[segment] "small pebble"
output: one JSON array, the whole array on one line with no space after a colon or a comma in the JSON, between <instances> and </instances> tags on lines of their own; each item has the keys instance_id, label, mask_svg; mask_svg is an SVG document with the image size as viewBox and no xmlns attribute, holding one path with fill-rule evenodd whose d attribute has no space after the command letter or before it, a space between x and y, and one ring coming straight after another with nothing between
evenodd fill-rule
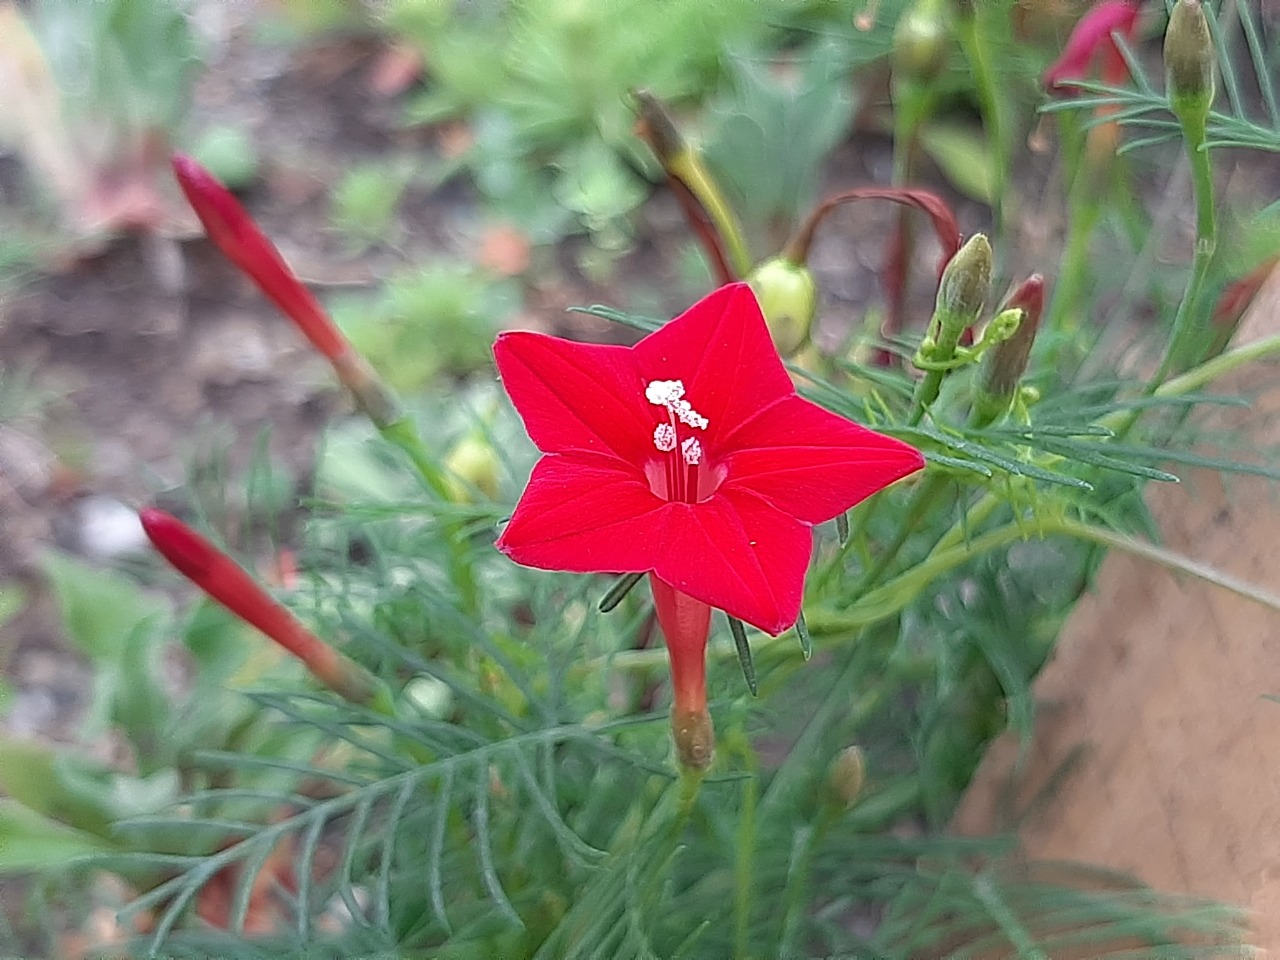
<instances>
[{"instance_id":1,"label":"small pebble","mask_svg":"<svg viewBox=\"0 0 1280 960\"><path fill-rule=\"evenodd\" d=\"M83 499L77 504L80 526L80 546L85 555L106 560L140 552L146 547L146 537L136 512L118 500L100 495L93 495Z\"/></svg>"}]
</instances>

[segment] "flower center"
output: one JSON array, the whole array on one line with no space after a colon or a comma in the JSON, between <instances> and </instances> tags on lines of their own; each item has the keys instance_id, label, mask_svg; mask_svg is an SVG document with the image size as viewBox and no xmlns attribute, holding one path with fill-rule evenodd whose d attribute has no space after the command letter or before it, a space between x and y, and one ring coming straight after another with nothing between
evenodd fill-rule
<instances>
[{"instance_id":1,"label":"flower center","mask_svg":"<svg viewBox=\"0 0 1280 960\"><path fill-rule=\"evenodd\" d=\"M705 460L703 446L693 432L706 430L709 421L696 411L684 397L685 389L681 380L654 380L646 385L645 396L650 403L665 410L667 419L657 424L653 436L654 447L662 456L647 464L645 471L651 490L663 499L693 504L708 499L724 478L724 471L712 468Z\"/></svg>"}]
</instances>

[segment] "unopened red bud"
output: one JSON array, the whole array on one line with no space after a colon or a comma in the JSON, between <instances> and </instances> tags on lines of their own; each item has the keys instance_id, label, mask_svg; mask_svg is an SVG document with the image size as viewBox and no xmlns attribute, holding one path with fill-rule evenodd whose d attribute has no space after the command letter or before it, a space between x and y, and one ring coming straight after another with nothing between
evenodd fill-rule
<instances>
[{"instance_id":1,"label":"unopened red bud","mask_svg":"<svg viewBox=\"0 0 1280 960\"><path fill-rule=\"evenodd\" d=\"M363 704L371 702L377 690L375 681L366 671L311 633L241 567L199 534L170 514L155 508L145 508L138 513L144 530L155 547L177 571L190 580L212 599L261 632L303 663L317 680L347 700Z\"/></svg>"},{"instance_id":2,"label":"unopened red bud","mask_svg":"<svg viewBox=\"0 0 1280 960\"><path fill-rule=\"evenodd\" d=\"M1207 113L1214 96L1215 51L1206 16L1201 0L1177 0L1173 8L1164 41L1163 53L1169 96L1175 112L1180 115L1185 110Z\"/></svg>"},{"instance_id":3,"label":"unopened red bud","mask_svg":"<svg viewBox=\"0 0 1280 960\"><path fill-rule=\"evenodd\" d=\"M292 321L319 352L332 362L350 350L348 342L311 292L304 286L233 194L194 159L176 153L171 159L175 176L185 196L204 227L211 242L242 272Z\"/></svg>"},{"instance_id":4,"label":"unopened red bud","mask_svg":"<svg viewBox=\"0 0 1280 960\"><path fill-rule=\"evenodd\" d=\"M1010 338L994 345L984 358L977 392L974 401L974 418L980 426L993 422L1007 411L1017 391L1028 364L1044 305L1044 278L1039 274L1033 274L1012 293L1001 311L1020 310L1021 318L1015 331Z\"/></svg>"}]
</instances>

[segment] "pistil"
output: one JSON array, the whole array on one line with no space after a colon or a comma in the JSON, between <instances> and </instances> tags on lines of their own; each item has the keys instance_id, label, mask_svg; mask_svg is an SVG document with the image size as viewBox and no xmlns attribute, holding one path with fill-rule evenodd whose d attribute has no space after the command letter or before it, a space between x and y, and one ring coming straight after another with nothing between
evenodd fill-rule
<instances>
[{"instance_id":1,"label":"pistil","mask_svg":"<svg viewBox=\"0 0 1280 960\"><path fill-rule=\"evenodd\" d=\"M697 412L684 397L684 386L681 380L663 381L648 382L645 391L646 398L651 404L666 408L668 421L657 425L654 432L654 446L663 455L666 486L663 492L667 500L692 504L698 502L698 468L703 456L701 443L692 435L680 440L681 426L697 430L705 430L709 421ZM679 445L679 457L675 452Z\"/></svg>"}]
</instances>

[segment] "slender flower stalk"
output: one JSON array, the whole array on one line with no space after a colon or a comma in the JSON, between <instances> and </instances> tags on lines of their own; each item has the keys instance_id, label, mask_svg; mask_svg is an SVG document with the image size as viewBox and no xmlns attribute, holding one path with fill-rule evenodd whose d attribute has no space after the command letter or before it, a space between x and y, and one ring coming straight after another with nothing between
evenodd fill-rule
<instances>
[{"instance_id":1,"label":"slender flower stalk","mask_svg":"<svg viewBox=\"0 0 1280 960\"><path fill-rule=\"evenodd\" d=\"M1004 16L1003 12L987 4L980 5L970 0L956 0L954 5L956 16L956 35L972 75L981 113L981 119L993 149L991 202L994 221L993 236L1003 237L1003 226L1007 218L1006 208L1011 199L1006 183L1009 167L1011 142L1005 117L1007 105L991 61L1000 54L992 49L992 31L987 18Z\"/></svg>"},{"instance_id":2,"label":"slender flower stalk","mask_svg":"<svg viewBox=\"0 0 1280 960\"><path fill-rule=\"evenodd\" d=\"M1193 191L1197 213L1197 232L1191 275L1176 314L1170 340L1159 367L1148 385L1149 394L1168 378L1185 349L1194 328L1193 306L1197 304L1216 249L1216 210L1212 166L1207 145L1207 120L1215 93L1215 54L1204 8L1199 0L1177 0L1172 11L1163 49L1169 106L1181 125L1185 147L1192 174Z\"/></svg>"},{"instance_id":3,"label":"slender flower stalk","mask_svg":"<svg viewBox=\"0 0 1280 960\"><path fill-rule=\"evenodd\" d=\"M155 508L144 508L139 515L144 531L155 547L175 569L230 612L257 629L301 662L320 683L354 704L370 704L378 690L375 679L362 668L310 632L241 567L199 534L170 514Z\"/></svg>"},{"instance_id":4,"label":"slender flower stalk","mask_svg":"<svg viewBox=\"0 0 1280 960\"><path fill-rule=\"evenodd\" d=\"M1074 324L1078 308L1088 283L1090 240L1106 206L1104 187L1112 182L1120 134L1120 126L1113 121L1094 124L1084 135L1083 153L1069 175L1069 201L1070 219L1063 263L1048 310L1046 325L1054 329L1065 323ZM1049 95L1078 96L1082 90L1071 81L1085 79L1097 73L1105 84L1120 85L1129 78L1128 66L1115 39L1135 40L1140 7L1132 0L1106 0L1094 7L1079 20L1058 59L1047 69L1042 79ZM1097 117L1114 112L1116 108L1097 108ZM1061 122L1069 129L1064 115Z\"/></svg>"},{"instance_id":5,"label":"slender flower stalk","mask_svg":"<svg viewBox=\"0 0 1280 960\"><path fill-rule=\"evenodd\" d=\"M781 257L792 263L805 263L818 228L828 215L842 204L865 200L886 200L916 209L928 216L941 249L937 268L939 280L948 263L960 248L961 235L955 215L944 199L930 191L916 188L870 187L850 190L827 197L809 214L784 247Z\"/></svg>"},{"instance_id":6,"label":"slender flower stalk","mask_svg":"<svg viewBox=\"0 0 1280 960\"><path fill-rule=\"evenodd\" d=\"M908 208L915 208L929 217L941 249L937 270L940 279L947 264L960 247L960 233L954 213L943 199L930 191L914 188L889 187L885 188L859 188L830 196L814 208L793 234L778 257L761 265L751 279L752 285L756 287L772 329L783 326L770 316L769 308L772 298L765 291L763 280L765 270L775 264L783 264L794 270L804 267L818 228L828 215L842 204L871 199L888 200ZM892 252L881 277L887 303L892 305L900 294L906 279L905 262ZM882 350L877 355L877 365L888 365L892 360L892 354ZM885 335L893 335L896 329L891 321L885 327ZM895 243L904 235L900 230L894 234Z\"/></svg>"},{"instance_id":7,"label":"slender flower stalk","mask_svg":"<svg viewBox=\"0 0 1280 960\"><path fill-rule=\"evenodd\" d=\"M687 219L702 243L721 283L727 283L744 277L750 269L751 259L739 220L715 178L707 168L698 149L683 137L663 102L649 90L637 90L632 93L638 114L636 133L648 143L661 165Z\"/></svg>"},{"instance_id":8,"label":"slender flower stalk","mask_svg":"<svg viewBox=\"0 0 1280 960\"><path fill-rule=\"evenodd\" d=\"M938 95L937 78L945 68L952 31L948 6L941 0L913 0L895 25L891 58L891 92L894 110L892 187L902 190L914 178L920 132L934 111ZM899 209L888 245L882 273L886 299L886 316L883 332L886 337L898 336L905 327L908 272L915 244L913 226L906 209ZM876 353L876 363L887 366L896 359L888 350Z\"/></svg>"}]
</instances>

